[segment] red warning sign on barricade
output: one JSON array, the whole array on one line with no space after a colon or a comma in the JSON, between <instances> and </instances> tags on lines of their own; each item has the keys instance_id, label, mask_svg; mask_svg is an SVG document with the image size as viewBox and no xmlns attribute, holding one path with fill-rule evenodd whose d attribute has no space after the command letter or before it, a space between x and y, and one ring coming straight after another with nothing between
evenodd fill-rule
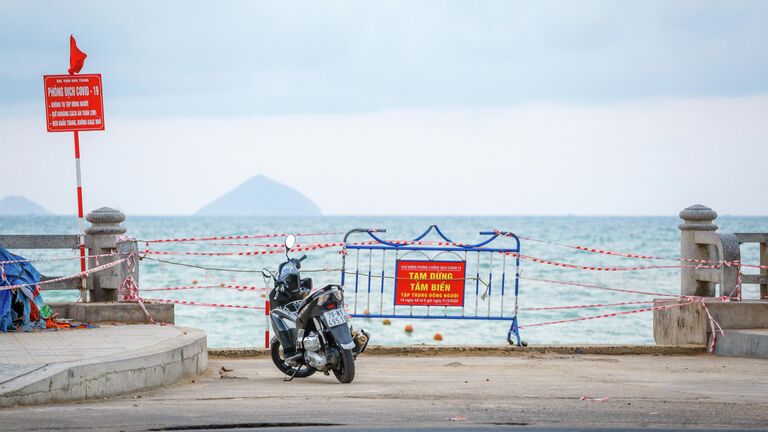
<instances>
[{"instance_id":1,"label":"red warning sign on barricade","mask_svg":"<svg viewBox=\"0 0 768 432\"><path fill-rule=\"evenodd\" d=\"M398 260L396 267L396 277L395 304L413 306L454 306L459 307L463 306L464 298L465 277L466 263L462 261L412 261Z\"/></svg>"},{"instance_id":2,"label":"red warning sign on barricade","mask_svg":"<svg viewBox=\"0 0 768 432\"><path fill-rule=\"evenodd\" d=\"M104 121L102 83L100 74L85 74L81 75L45 75L44 78L47 131L54 132L104 130Z\"/></svg>"}]
</instances>

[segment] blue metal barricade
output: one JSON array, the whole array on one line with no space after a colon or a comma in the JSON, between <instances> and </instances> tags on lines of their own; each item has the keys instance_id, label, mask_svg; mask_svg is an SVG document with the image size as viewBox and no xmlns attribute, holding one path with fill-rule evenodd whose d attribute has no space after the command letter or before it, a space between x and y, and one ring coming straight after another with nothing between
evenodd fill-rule
<instances>
[{"instance_id":1,"label":"blue metal barricade","mask_svg":"<svg viewBox=\"0 0 768 432\"><path fill-rule=\"evenodd\" d=\"M457 243L446 237L437 225L432 225L414 240L402 241L385 240L379 236L387 230L375 229L354 229L345 234L342 261L341 282L352 317L384 318L476 320L498 320L511 322L507 337L509 343L521 346L518 324L519 268L520 239L512 233L496 231L485 231L478 234L489 237L477 244ZM514 263L514 295L512 301L506 301L512 284L506 269ZM365 241L348 242L352 234L367 234ZM514 242L514 246L500 247L491 244L497 240ZM432 232L440 237L436 240L424 240ZM355 270L347 269L347 259L353 260Z\"/></svg>"}]
</instances>

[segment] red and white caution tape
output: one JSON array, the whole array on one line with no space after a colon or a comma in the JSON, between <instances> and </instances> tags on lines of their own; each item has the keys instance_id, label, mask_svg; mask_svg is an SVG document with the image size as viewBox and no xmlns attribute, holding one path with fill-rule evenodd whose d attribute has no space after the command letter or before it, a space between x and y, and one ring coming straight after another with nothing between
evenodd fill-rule
<instances>
[{"instance_id":1,"label":"red and white caution tape","mask_svg":"<svg viewBox=\"0 0 768 432\"><path fill-rule=\"evenodd\" d=\"M742 263L738 263L741 267L745 267L759 269L768 269L768 265L747 264Z\"/></svg>"},{"instance_id":2,"label":"red and white caution tape","mask_svg":"<svg viewBox=\"0 0 768 432\"><path fill-rule=\"evenodd\" d=\"M742 299L742 280L743 276L741 268L743 268L742 267L741 263L739 263L736 286L731 294L731 296L735 296L740 302Z\"/></svg>"},{"instance_id":3,"label":"red and white caution tape","mask_svg":"<svg viewBox=\"0 0 768 432\"><path fill-rule=\"evenodd\" d=\"M738 262L716 261L683 258L665 257L643 254L615 251L578 245L573 245L552 241L519 236L520 239L565 247L581 251L629 258L673 261L691 263L695 265L614 267L584 266L554 261L521 254L518 257L532 262L568 268L595 271L632 271L656 269L695 268L719 268L723 266L739 265L745 267L760 269L767 269L768 265L743 264ZM149 243L192 242L284 237L286 233L269 234L176 238L166 239L142 240L147 246L144 254L165 255L222 256L243 256L266 255L282 253L281 250L231 252L160 251L150 251ZM459 246L467 246L463 243L440 241L387 240L388 243L406 245ZM332 247L340 247L345 248L346 243L336 242L298 245L293 251L309 251ZM211 245L229 246L258 247L279 249L284 245L276 243L207 243ZM301 233L293 235L302 236L342 235L341 232L321 232L317 233ZM377 244L376 240L366 242L348 243L352 245ZM511 237L513 235L497 230L493 230L499 235ZM508 252L509 255L518 256L516 252ZM346 253L342 248L341 253Z\"/></svg>"},{"instance_id":4,"label":"red and white caution tape","mask_svg":"<svg viewBox=\"0 0 768 432\"><path fill-rule=\"evenodd\" d=\"M215 242L213 243L191 243L194 244L205 244L211 246L245 247L275 248L285 249L285 245L282 243L230 243L232 242L222 243ZM303 247L312 247L325 245L340 246L346 245L340 241L339 243L314 243L296 244L292 250ZM368 241L364 242L346 243L348 245L367 245L378 244L378 241Z\"/></svg>"},{"instance_id":5,"label":"red and white caution tape","mask_svg":"<svg viewBox=\"0 0 768 432\"><path fill-rule=\"evenodd\" d=\"M568 263L553 261L526 255L515 253L517 252L503 252L506 254L512 256L518 256L522 259L532 262L566 268L593 271L619 272L620 271L633 271L657 269L702 268L719 268L718 265L707 266L701 265L670 265L648 266L622 267L609 267L585 266Z\"/></svg>"},{"instance_id":6,"label":"red and white caution tape","mask_svg":"<svg viewBox=\"0 0 768 432\"><path fill-rule=\"evenodd\" d=\"M710 330L712 337L708 347L708 352L713 352L717 341L718 333L723 335L724 333L721 327L711 314L706 304L704 297L692 296L684 296L669 294L614 288L584 283L563 281L526 277L520 276L520 278L535 281L561 285L582 287L626 293L669 297L671 301L674 298L688 300L683 302L640 309L627 311L622 311L606 314L575 318L523 325L518 328L534 327L605 318L650 311L666 309L683 306L695 303L703 308L708 317ZM588 305L565 306L534 308L522 308L521 310L533 311L538 310L561 309L573 309L595 307L620 306L634 304L649 304L649 302L622 302L622 303ZM721 301L730 301L729 297L721 297Z\"/></svg>"},{"instance_id":7,"label":"red and white caution tape","mask_svg":"<svg viewBox=\"0 0 768 432\"><path fill-rule=\"evenodd\" d=\"M0 261L0 266L8 264L25 263L52 262L70 260L79 260L82 258L80 256L70 256L66 257L54 257L50 258L28 259L12 260ZM82 257L88 259L92 258L96 259L104 257L108 257L117 256L121 253L108 253L104 254L87 255Z\"/></svg>"},{"instance_id":8,"label":"red and white caution tape","mask_svg":"<svg viewBox=\"0 0 768 432\"><path fill-rule=\"evenodd\" d=\"M710 328L710 332L712 336L711 340L708 346L708 352L714 352L715 347L717 342L718 332L722 335L724 335L724 331L711 314L706 304L705 300L701 296L694 299L704 310L708 318ZM721 300L725 301L729 301L729 298L722 298Z\"/></svg>"},{"instance_id":9,"label":"red and white caution tape","mask_svg":"<svg viewBox=\"0 0 768 432\"><path fill-rule=\"evenodd\" d=\"M128 276L121 283L118 290L118 302L136 302L149 322L155 324L154 320L146 308L143 301L138 294L139 287L138 282L134 279L133 274L138 258L136 254L130 254L127 259L128 261ZM160 323L161 325L165 325L165 323Z\"/></svg>"},{"instance_id":10,"label":"red and white caution tape","mask_svg":"<svg viewBox=\"0 0 768 432\"><path fill-rule=\"evenodd\" d=\"M547 279L524 276L519 276L520 279L560 285L571 286L618 292L626 293L668 297L673 298L678 298L685 297L679 295L662 293L647 291L632 290L602 286L598 285L577 282L569 281L562 281Z\"/></svg>"},{"instance_id":11,"label":"red and white caution tape","mask_svg":"<svg viewBox=\"0 0 768 432\"><path fill-rule=\"evenodd\" d=\"M185 244L192 245L222 246L245 247L275 248L283 248L286 246L282 243L239 243L223 242L225 243L217 242L189 242ZM302 246L306 246L310 244L296 244L297 247Z\"/></svg>"},{"instance_id":12,"label":"red and white caution tape","mask_svg":"<svg viewBox=\"0 0 768 432\"><path fill-rule=\"evenodd\" d=\"M247 305L237 305L231 304L211 303L199 302L184 300L161 299L149 298L142 298L140 299L146 303L153 302L174 304L192 306L199 306L221 308L246 309L260 310L264 310L264 307Z\"/></svg>"},{"instance_id":13,"label":"red and white caution tape","mask_svg":"<svg viewBox=\"0 0 768 432\"><path fill-rule=\"evenodd\" d=\"M284 253L284 249L278 249L278 247L283 248L285 245L266 244L267 250L232 252L213 252L205 251L201 252L195 251L158 251L150 250L147 243L147 247L143 255L179 255L202 256L246 256L265 255L280 254ZM344 247L346 243L340 242L334 242L330 243L317 243L298 245L291 249L292 252L310 251L334 247ZM354 244L376 244L379 242L373 241L368 242L360 242ZM247 245L245 244L233 244L235 245Z\"/></svg>"},{"instance_id":14,"label":"red and white caution tape","mask_svg":"<svg viewBox=\"0 0 768 432\"><path fill-rule=\"evenodd\" d=\"M41 285L54 283L66 280L81 278L86 276L121 264L129 258L124 258L119 260L102 265L74 274L53 279L42 281L35 283L22 284L0 287L0 290L10 290L24 287Z\"/></svg>"},{"instance_id":15,"label":"red and white caution tape","mask_svg":"<svg viewBox=\"0 0 768 432\"><path fill-rule=\"evenodd\" d=\"M285 237L291 234L288 233L276 233L272 234L242 235L217 236L203 237L194 237L176 238L162 239L140 240L140 242L149 243L171 243L184 242L205 241L228 240L255 239ZM307 236L343 235L343 232L319 232L317 233L298 233L293 235L298 237Z\"/></svg>"},{"instance_id":16,"label":"red and white caution tape","mask_svg":"<svg viewBox=\"0 0 768 432\"><path fill-rule=\"evenodd\" d=\"M709 265L717 267L724 266L739 265L739 262L717 261L676 257L666 257L651 255L616 251L585 246L568 244L547 240L538 239L522 236L518 236L519 239L529 241L553 245L578 250L585 252L638 259L661 260L695 263ZM740 266L761 269L767 269L768 265L744 264ZM511 234L502 232L497 229L493 230L498 234L504 236L511 237Z\"/></svg>"},{"instance_id":17,"label":"red and white caution tape","mask_svg":"<svg viewBox=\"0 0 768 432\"><path fill-rule=\"evenodd\" d=\"M252 291L265 292L270 290L270 288L241 285L230 285L221 284L217 285L199 285L183 286L169 287L147 288L141 288L141 292L158 291L176 291L200 289L231 289L241 291Z\"/></svg>"},{"instance_id":18,"label":"red and white caution tape","mask_svg":"<svg viewBox=\"0 0 768 432\"><path fill-rule=\"evenodd\" d=\"M653 304L653 301L638 301L636 302L626 302L612 303L596 304L576 305L560 306L542 307L524 308L520 308L520 310L525 311L538 311L551 310L574 309L599 308L606 307L614 307L630 305L642 305Z\"/></svg>"},{"instance_id":19,"label":"red and white caution tape","mask_svg":"<svg viewBox=\"0 0 768 432\"><path fill-rule=\"evenodd\" d=\"M662 260L675 261L697 263L715 265L720 264L716 261L705 260L697 259L692 259L677 257L665 257L643 254L615 251L578 245L573 245L547 240L536 239L534 238L522 236L518 236L519 239L529 241L553 245L578 250L585 252L638 259ZM495 231L502 235L507 235L496 230Z\"/></svg>"},{"instance_id":20,"label":"red and white caution tape","mask_svg":"<svg viewBox=\"0 0 768 432\"><path fill-rule=\"evenodd\" d=\"M208 252L186 251L155 251L147 249L142 253L145 255L176 255L199 256L250 256L267 255L280 254L284 253L284 250L275 249L271 249L255 251L223 252ZM302 247L298 247L291 249L292 252L311 251L344 245L341 243L324 243L312 246Z\"/></svg>"},{"instance_id":21,"label":"red and white caution tape","mask_svg":"<svg viewBox=\"0 0 768 432\"><path fill-rule=\"evenodd\" d=\"M644 312L667 309L689 305L695 303L693 299L687 302L677 303L668 305L658 306L633 310L616 312L605 314L583 317L544 322L531 324L521 325L519 327L520 329L534 327L567 323L572 322L591 320L603 318L616 317L616 316L634 314Z\"/></svg>"}]
</instances>

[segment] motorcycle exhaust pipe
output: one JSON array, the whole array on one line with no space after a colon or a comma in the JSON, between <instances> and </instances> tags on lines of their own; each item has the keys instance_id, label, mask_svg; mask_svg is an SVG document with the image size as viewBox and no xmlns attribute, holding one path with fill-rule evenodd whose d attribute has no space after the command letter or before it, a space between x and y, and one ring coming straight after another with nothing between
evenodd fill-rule
<instances>
[{"instance_id":1,"label":"motorcycle exhaust pipe","mask_svg":"<svg viewBox=\"0 0 768 432\"><path fill-rule=\"evenodd\" d=\"M370 339L370 334L364 329L359 332L355 332L353 336L353 341L355 345L354 351L358 354L364 352Z\"/></svg>"},{"instance_id":2,"label":"motorcycle exhaust pipe","mask_svg":"<svg viewBox=\"0 0 768 432\"><path fill-rule=\"evenodd\" d=\"M298 365L298 361L303 358L303 353L299 353L285 359L285 363L289 365L294 367Z\"/></svg>"}]
</instances>

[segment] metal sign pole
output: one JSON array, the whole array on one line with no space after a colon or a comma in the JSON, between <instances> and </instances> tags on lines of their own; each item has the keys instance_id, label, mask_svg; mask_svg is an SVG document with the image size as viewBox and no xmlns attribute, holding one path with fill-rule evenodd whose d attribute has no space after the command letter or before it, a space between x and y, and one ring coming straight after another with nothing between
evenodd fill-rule
<instances>
[{"instance_id":1,"label":"metal sign pole","mask_svg":"<svg viewBox=\"0 0 768 432\"><path fill-rule=\"evenodd\" d=\"M46 112L46 127L48 132L73 132L76 168L77 190L78 229L81 272L86 273L86 263L83 202L82 191L82 180L80 158L79 131L98 130L104 130L103 94L101 74L90 74L78 75L82 68L87 55L78 48L73 35L70 35L70 54L68 75L43 75ZM88 302L87 279L84 275L81 279L81 301Z\"/></svg>"},{"instance_id":2,"label":"metal sign pole","mask_svg":"<svg viewBox=\"0 0 768 432\"><path fill-rule=\"evenodd\" d=\"M79 132L74 130L74 144L76 168L77 188L77 202L78 216L80 244L79 248L80 252L80 266L81 272L86 272L86 267L84 233L82 186L81 166L80 159ZM87 279L84 275L81 279L81 296L82 302L87 302L87 294L86 283Z\"/></svg>"}]
</instances>

